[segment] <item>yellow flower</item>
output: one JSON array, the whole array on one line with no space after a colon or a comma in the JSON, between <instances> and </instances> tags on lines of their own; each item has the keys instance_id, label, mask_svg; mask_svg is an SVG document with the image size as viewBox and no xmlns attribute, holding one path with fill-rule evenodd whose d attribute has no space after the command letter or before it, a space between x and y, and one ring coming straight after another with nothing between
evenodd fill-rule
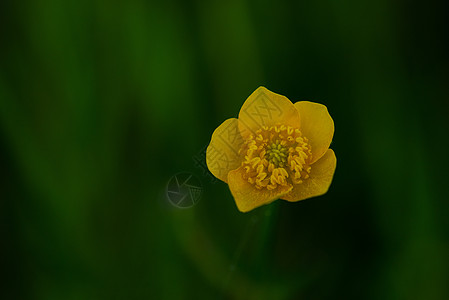
<instances>
[{"instance_id":1,"label":"yellow flower","mask_svg":"<svg viewBox=\"0 0 449 300\"><path fill-rule=\"evenodd\" d=\"M270 203L279 198L287 201L294 202L321 195L326 193L331 183L336 166L336 157L333 150L329 148L334 132L334 124L325 105L306 101L301 101L294 104L284 96L274 93L263 87L260 87L250 95L241 108L238 118L230 118L223 122L213 133L206 155L206 161L209 169L214 176L228 184L237 206L240 211L247 212L262 205Z\"/></svg>"}]
</instances>

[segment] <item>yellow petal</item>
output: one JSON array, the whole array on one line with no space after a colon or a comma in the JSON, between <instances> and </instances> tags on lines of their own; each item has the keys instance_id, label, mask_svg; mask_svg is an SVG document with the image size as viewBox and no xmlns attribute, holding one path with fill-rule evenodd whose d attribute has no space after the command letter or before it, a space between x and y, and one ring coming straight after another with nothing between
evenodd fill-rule
<instances>
[{"instance_id":1,"label":"yellow petal","mask_svg":"<svg viewBox=\"0 0 449 300\"><path fill-rule=\"evenodd\" d=\"M336 166L336 157L334 152L332 149L328 149L324 156L321 157L318 161L314 163L311 167L310 177L299 184L295 184L291 192L281 197L283 199L292 202L294 202L321 195L325 194L327 192L332 181Z\"/></svg>"},{"instance_id":2,"label":"yellow petal","mask_svg":"<svg viewBox=\"0 0 449 300\"><path fill-rule=\"evenodd\" d=\"M316 161L325 154L332 140L334 132L334 123L327 109L324 105L307 101L301 101L294 104L300 114L301 120L301 124L300 129L303 135L308 139L312 149L312 163Z\"/></svg>"},{"instance_id":3,"label":"yellow petal","mask_svg":"<svg viewBox=\"0 0 449 300\"><path fill-rule=\"evenodd\" d=\"M268 204L279 198L287 193L292 189L292 185L286 186L279 186L273 190L269 190L265 188L260 190L243 178L243 174L245 173L245 169L241 167L228 173L228 184L235 201L238 208L241 212L247 212L255 208L263 205Z\"/></svg>"},{"instance_id":4,"label":"yellow petal","mask_svg":"<svg viewBox=\"0 0 449 300\"><path fill-rule=\"evenodd\" d=\"M241 159L238 153L240 148L243 143L243 140L240 134L238 126L239 121L235 118L230 118L225 121L216 129L212 135L211 141L206 152L206 162L209 169L212 174L219 179L227 183L227 178L229 171L237 169L241 164Z\"/></svg>"},{"instance_id":5,"label":"yellow petal","mask_svg":"<svg viewBox=\"0 0 449 300\"><path fill-rule=\"evenodd\" d=\"M247 99L244 103L239 113L240 128L242 136L244 137L264 126L271 126L279 124L299 128L300 124L300 120L298 111L290 100L284 96L274 93L263 87L258 87Z\"/></svg>"}]
</instances>

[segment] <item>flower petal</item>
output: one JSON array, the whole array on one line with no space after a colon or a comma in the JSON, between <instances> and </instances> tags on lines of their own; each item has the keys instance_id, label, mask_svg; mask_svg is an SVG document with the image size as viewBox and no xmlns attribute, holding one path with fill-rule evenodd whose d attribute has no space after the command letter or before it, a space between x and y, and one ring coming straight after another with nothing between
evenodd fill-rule
<instances>
[{"instance_id":1,"label":"flower petal","mask_svg":"<svg viewBox=\"0 0 449 300\"><path fill-rule=\"evenodd\" d=\"M272 190L263 189L259 190L253 185L243 178L245 171L244 167L241 167L228 173L228 182L231 192L234 197L236 204L238 208L241 212L247 212L255 208L263 205L268 204L276 200L290 191L291 191L292 187L291 185L285 186L278 186L276 189Z\"/></svg>"},{"instance_id":2,"label":"flower petal","mask_svg":"<svg viewBox=\"0 0 449 300\"><path fill-rule=\"evenodd\" d=\"M255 131L264 126L271 126L281 124L298 128L300 127L300 119L298 111L290 100L284 96L274 93L263 87L259 87L249 96L242 106L239 113L240 130L243 137L247 137L250 133Z\"/></svg>"},{"instance_id":3,"label":"flower petal","mask_svg":"<svg viewBox=\"0 0 449 300\"><path fill-rule=\"evenodd\" d=\"M302 133L309 141L309 143L312 147L312 159L311 163L313 163L325 154L332 140L334 132L334 124L333 120L329 114L326 106L320 104L307 101L301 101L294 104L298 111L301 117L301 124L300 129Z\"/></svg>"},{"instance_id":4,"label":"flower petal","mask_svg":"<svg viewBox=\"0 0 449 300\"><path fill-rule=\"evenodd\" d=\"M237 169L241 164L241 159L238 153L240 148L243 143L243 140L240 134L238 126L239 121L235 118L231 118L226 120L213 132L211 141L206 151L206 162L209 169L212 174L219 179L227 183L227 178L229 171Z\"/></svg>"},{"instance_id":5,"label":"flower petal","mask_svg":"<svg viewBox=\"0 0 449 300\"><path fill-rule=\"evenodd\" d=\"M286 195L282 196L281 198L290 202L294 202L317 196L323 195L327 192L332 181L336 166L336 157L334 152L332 149L328 149L324 156L323 156L315 163L311 166L311 170L310 177L304 181L300 184L294 185L292 191Z\"/></svg>"}]
</instances>

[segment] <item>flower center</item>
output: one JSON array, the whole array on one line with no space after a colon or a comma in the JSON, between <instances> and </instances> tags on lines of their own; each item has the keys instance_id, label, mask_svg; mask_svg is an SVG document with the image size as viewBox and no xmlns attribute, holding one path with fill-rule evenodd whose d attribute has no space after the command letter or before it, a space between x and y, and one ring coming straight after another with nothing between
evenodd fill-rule
<instances>
[{"instance_id":1,"label":"flower center","mask_svg":"<svg viewBox=\"0 0 449 300\"><path fill-rule=\"evenodd\" d=\"M288 151L287 147L283 146L278 139L276 142L272 143L266 147L266 152L265 156L269 163L273 163L275 167L284 167L287 161Z\"/></svg>"},{"instance_id":2,"label":"flower center","mask_svg":"<svg viewBox=\"0 0 449 300\"><path fill-rule=\"evenodd\" d=\"M244 166L245 170L244 178L258 189L266 189L271 190L275 189L279 186L284 186L301 183L308 178L311 168L309 163L312 157L311 148L307 138L303 136L300 130L288 126L279 125L269 127L265 126L249 136L240 150L242 153L246 153L242 166Z\"/></svg>"}]
</instances>

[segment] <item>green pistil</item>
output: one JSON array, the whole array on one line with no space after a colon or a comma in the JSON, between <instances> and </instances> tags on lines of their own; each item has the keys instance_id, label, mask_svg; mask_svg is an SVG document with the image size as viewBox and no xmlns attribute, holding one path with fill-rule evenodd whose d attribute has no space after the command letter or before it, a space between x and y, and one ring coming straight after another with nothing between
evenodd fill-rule
<instances>
[{"instance_id":1,"label":"green pistil","mask_svg":"<svg viewBox=\"0 0 449 300\"><path fill-rule=\"evenodd\" d=\"M280 140L275 140L277 141L271 144L272 145L267 146L266 153L266 159L277 167L284 167L287 161L287 156L288 152L287 148L282 146L279 141Z\"/></svg>"}]
</instances>

